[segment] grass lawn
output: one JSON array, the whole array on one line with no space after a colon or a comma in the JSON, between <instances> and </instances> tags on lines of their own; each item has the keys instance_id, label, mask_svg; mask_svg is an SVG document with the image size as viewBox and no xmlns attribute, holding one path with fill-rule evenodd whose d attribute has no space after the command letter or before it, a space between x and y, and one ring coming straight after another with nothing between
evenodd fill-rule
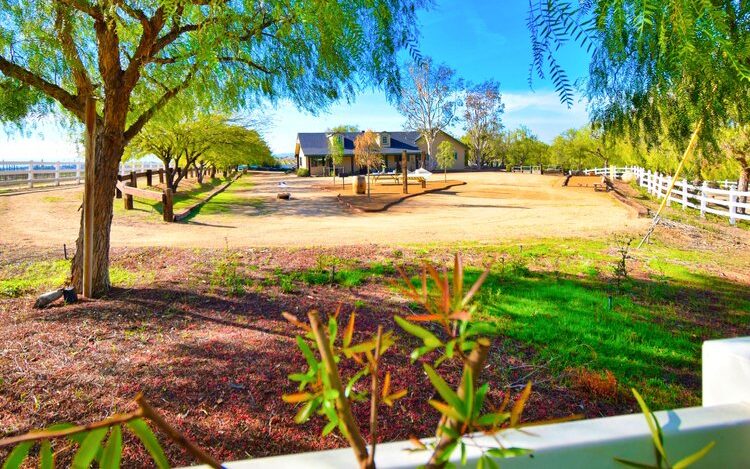
<instances>
[{"instance_id":1,"label":"grass lawn","mask_svg":"<svg viewBox=\"0 0 750 469\"><path fill-rule=\"evenodd\" d=\"M173 197L174 206L173 209L176 214L206 197L210 192L226 182L229 179L218 177L214 179L206 177L203 184L198 184L195 179L190 179L181 181L177 191ZM137 211L145 211L160 215L162 214L162 205L160 201L143 199L134 196L133 203L133 208ZM123 207L122 201L116 200L114 204L115 213L119 215L129 213ZM161 186L157 185L147 189L157 191L161 191Z\"/></svg>"},{"instance_id":2,"label":"grass lawn","mask_svg":"<svg viewBox=\"0 0 750 469\"><path fill-rule=\"evenodd\" d=\"M112 252L114 290L104 299L37 311L29 308L37 292L63 285L68 263L50 257L0 264L0 333L16 353L0 357L0 406L8 411L0 415L0 433L15 433L61 421L92 421L118 411L132 410L132 397L141 390L164 416L218 458L228 460L344 446L342 439L320 438L322 421L300 426L293 422L296 409L279 398L297 388L286 376L305 366L293 338L298 331L280 317L285 310L301 318L313 307L327 314L343 304L342 321L356 308L358 330L371 335L380 323L403 338L383 366L392 373L394 389L409 388L409 396L392 408L383 408L381 438L386 441L431 435L439 417L427 402L434 395L419 365L410 363L407 353L416 345L393 324L391 317L419 312L393 286L399 264L414 276L424 260L448 266L455 251L463 251L469 283L487 266L492 271L476 299L479 317L496 325L496 335L481 379L491 384L487 402L498 403L531 381L534 389L524 414L531 421L579 414L594 417L638 411L629 388L639 389L654 410L700 404L700 351L703 340L745 335L750 327L750 251L721 238L680 239L672 228L663 228L647 248L629 251L625 275L614 276L622 239L550 239L521 244L420 245L398 248L364 245L329 248L257 248L216 250L159 248L117 248ZM134 444L123 464L137 468L148 458L143 449ZM175 466L192 463L178 448L167 447L168 456ZM217 196L217 211L241 195L228 191ZM445 377L455 385L460 367L447 368ZM367 403L354 405L355 415L366 416ZM234 190L243 190L244 178Z\"/></svg>"}]
</instances>

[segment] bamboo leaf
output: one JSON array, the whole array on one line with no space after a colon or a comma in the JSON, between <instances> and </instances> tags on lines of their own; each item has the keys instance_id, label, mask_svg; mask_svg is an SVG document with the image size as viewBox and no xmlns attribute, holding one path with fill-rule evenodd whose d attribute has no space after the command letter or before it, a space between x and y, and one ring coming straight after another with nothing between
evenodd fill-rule
<instances>
[{"instance_id":1,"label":"bamboo leaf","mask_svg":"<svg viewBox=\"0 0 750 469\"><path fill-rule=\"evenodd\" d=\"M18 469L26 458L34 442L32 441L28 441L26 442L22 442L15 446L8 456L3 465L3 469Z\"/></svg>"},{"instance_id":2,"label":"bamboo leaf","mask_svg":"<svg viewBox=\"0 0 750 469\"><path fill-rule=\"evenodd\" d=\"M493 448L487 451L486 454L495 458L503 458L514 457L528 454L532 453L532 450L522 448L512 447L507 448Z\"/></svg>"},{"instance_id":3,"label":"bamboo leaf","mask_svg":"<svg viewBox=\"0 0 750 469\"><path fill-rule=\"evenodd\" d=\"M383 383L381 391L381 397L385 398L388 394L390 390L391 377L390 372L386 372L383 382Z\"/></svg>"},{"instance_id":4,"label":"bamboo leaf","mask_svg":"<svg viewBox=\"0 0 750 469\"><path fill-rule=\"evenodd\" d=\"M643 469L660 469L653 465L646 464L619 458L614 458L615 461L626 466L631 467Z\"/></svg>"},{"instance_id":5,"label":"bamboo leaf","mask_svg":"<svg viewBox=\"0 0 750 469\"><path fill-rule=\"evenodd\" d=\"M293 404L296 403L305 402L311 400L315 396L308 392L301 392L292 394L282 395L282 401Z\"/></svg>"},{"instance_id":6,"label":"bamboo leaf","mask_svg":"<svg viewBox=\"0 0 750 469\"><path fill-rule=\"evenodd\" d=\"M529 381L516 401L511 409L511 413L510 426L517 426L520 420L525 404L530 396L531 390L531 382Z\"/></svg>"},{"instance_id":7,"label":"bamboo leaf","mask_svg":"<svg viewBox=\"0 0 750 469\"><path fill-rule=\"evenodd\" d=\"M100 444L108 432L107 426L89 431L80 446L71 463L71 467L75 469L88 469L101 447Z\"/></svg>"},{"instance_id":8,"label":"bamboo leaf","mask_svg":"<svg viewBox=\"0 0 750 469\"><path fill-rule=\"evenodd\" d=\"M298 346L302 352L307 362L311 369L317 370L318 366L318 362L307 343L305 341L301 336L296 336L296 341Z\"/></svg>"},{"instance_id":9,"label":"bamboo leaf","mask_svg":"<svg viewBox=\"0 0 750 469\"><path fill-rule=\"evenodd\" d=\"M40 451L40 469L54 469L54 457L49 440L45 440L41 442Z\"/></svg>"},{"instance_id":10,"label":"bamboo leaf","mask_svg":"<svg viewBox=\"0 0 750 469\"><path fill-rule=\"evenodd\" d=\"M633 387L632 391L645 417L652 436L652 440L656 449L665 460L667 459L665 451L662 444L661 431L658 422L653 414L650 410L641 396Z\"/></svg>"},{"instance_id":11,"label":"bamboo leaf","mask_svg":"<svg viewBox=\"0 0 750 469\"><path fill-rule=\"evenodd\" d=\"M129 430L135 434L143 444L153 459L159 469L169 469L170 465L162 448L150 427L141 419L137 419L131 421L126 424Z\"/></svg>"},{"instance_id":12,"label":"bamboo leaf","mask_svg":"<svg viewBox=\"0 0 750 469\"><path fill-rule=\"evenodd\" d=\"M394 316L394 321L403 329L408 333L422 339L426 346L434 348L442 344L436 336L426 329L411 323L408 321L398 316Z\"/></svg>"},{"instance_id":13,"label":"bamboo leaf","mask_svg":"<svg viewBox=\"0 0 750 469\"><path fill-rule=\"evenodd\" d=\"M345 348L350 346L354 330L356 314L355 312L352 312L349 318L349 320L344 332L343 341L343 347Z\"/></svg>"},{"instance_id":14,"label":"bamboo leaf","mask_svg":"<svg viewBox=\"0 0 750 469\"><path fill-rule=\"evenodd\" d=\"M441 376L439 376L431 366L427 364L424 364L424 368L432 384L447 404L457 410L462 416L462 421L466 419L464 404L463 402L444 380Z\"/></svg>"},{"instance_id":15,"label":"bamboo leaf","mask_svg":"<svg viewBox=\"0 0 750 469\"><path fill-rule=\"evenodd\" d=\"M434 400L429 400L429 404L441 413L447 417L455 420L461 422L464 420L463 416L454 408L442 402Z\"/></svg>"},{"instance_id":16,"label":"bamboo leaf","mask_svg":"<svg viewBox=\"0 0 750 469\"><path fill-rule=\"evenodd\" d=\"M121 427L118 425L113 427L103 453L100 467L103 469L118 469L120 466L122 450L122 440Z\"/></svg>"},{"instance_id":17,"label":"bamboo leaf","mask_svg":"<svg viewBox=\"0 0 750 469\"><path fill-rule=\"evenodd\" d=\"M686 457L674 464L673 469L683 469L695 463L707 455L710 450L715 446L715 442L712 441L702 449L695 453Z\"/></svg>"},{"instance_id":18,"label":"bamboo leaf","mask_svg":"<svg viewBox=\"0 0 750 469\"><path fill-rule=\"evenodd\" d=\"M398 391L389 395L384 398L383 397L383 401L387 406L392 406L395 401L403 397L407 394L407 390L403 388L403 390Z\"/></svg>"}]
</instances>

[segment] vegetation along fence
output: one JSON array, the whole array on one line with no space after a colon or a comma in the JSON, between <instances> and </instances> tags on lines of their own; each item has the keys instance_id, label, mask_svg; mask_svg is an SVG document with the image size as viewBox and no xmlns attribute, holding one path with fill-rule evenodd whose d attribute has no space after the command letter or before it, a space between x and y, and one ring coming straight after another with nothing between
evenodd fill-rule
<instances>
[{"instance_id":1,"label":"vegetation along fence","mask_svg":"<svg viewBox=\"0 0 750 469\"><path fill-rule=\"evenodd\" d=\"M699 184L691 184L684 178L676 181L667 203L668 207L675 203L681 205L682 209L692 208L700 211L701 218L707 213L727 218L733 226L737 220L750 221L750 191L738 191L737 182L728 180L720 181L704 181ZM584 170L585 174L606 175L610 177L620 178L627 172L634 174L638 185L646 189L648 193L660 199L664 199L673 177L635 166L613 167L608 168L595 168Z\"/></svg>"},{"instance_id":2,"label":"vegetation along fence","mask_svg":"<svg viewBox=\"0 0 750 469\"><path fill-rule=\"evenodd\" d=\"M0 161L0 188L6 187L13 188L32 188L42 186L59 186L63 184L82 184L85 174L83 162L54 162L32 161ZM130 162L120 165L119 174L126 175L135 172L145 174L147 170L156 171L165 169L163 164L150 162Z\"/></svg>"}]
</instances>

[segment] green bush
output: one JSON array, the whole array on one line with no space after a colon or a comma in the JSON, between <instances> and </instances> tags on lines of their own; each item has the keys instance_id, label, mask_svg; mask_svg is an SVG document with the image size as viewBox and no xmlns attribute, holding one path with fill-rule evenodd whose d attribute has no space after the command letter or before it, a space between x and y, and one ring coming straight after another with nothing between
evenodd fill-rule
<instances>
[{"instance_id":1,"label":"green bush","mask_svg":"<svg viewBox=\"0 0 750 469\"><path fill-rule=\"evenodd\" d=\"M299 168L297 171L297 176L302 177L308 177L310 176L310 172L309 169L305 168Z\"/></svg>"}]
</instances>

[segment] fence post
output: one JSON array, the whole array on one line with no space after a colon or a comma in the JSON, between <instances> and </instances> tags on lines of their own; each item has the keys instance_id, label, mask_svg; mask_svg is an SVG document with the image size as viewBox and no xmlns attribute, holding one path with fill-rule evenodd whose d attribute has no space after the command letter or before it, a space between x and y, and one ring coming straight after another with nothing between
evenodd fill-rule
<instances>
[{"instance_id":1,"label":"fence post","mask_svg":"<svg viewBox=\"0 0 750 469\"><path fill-rule=\"evenodd\" d=\"M76 164L76 184L80 184L81 182L81 165L78 161Z\"/></svg>"},{"instance_id":2,"label":"fence post","mask_svg":"<svg viewBox=\"0 0 750 469\"><path fill-rule=\"evenodd\" d=\"M164 183L164 168L160 168L158 171L159 183Z\"/></svg>"},{"instance_id":3,"label":"fence post","mask_svg":"<svg viewBox=\"0 0 750 469\"><path fill-rule=\"evenodd\" d=\"M146 183L148 187L151 187L152 185L152 177L153 173L151 169L147 169L149 170L146 170Z\"/></svg>"},{"instance_id":4,"label":"fence post","mask_svg":"<svg viewBox=\"0 0 750 469\"><path fill-rule=\"evenodd\" d=\"M700 207L700 214L701 218L705 218L706 206L707 206L706 195L706 191L707 185L706 181L703 181L701 188Z\"/></svg>"},{"instance_id":5,"label":"fence post","mask_svg":"<svg viewBox=\"0 0 750 469\"><path fill-rule=\"evenodd\" d=\"M666 176L665 178L666 186L667 190L665 190L665 197L667 198L666 205L667 207L671 207L671 194L666 192L671 184L673 177L671 176Z\"/></svg>"},{"instance_id":6,"label":"fence post","mask_svg":"<svg viewBox=\"0 0 750 469\"><path fill-rule=\"evenodd\" d=\"M137 188L137 174L136 172L131 170L130 175L130 186Z\"/></svg>"},{"instance_id":7,"label":"fence post","mask_svg":"<svg viewBox=\"0 0 750 469\"><path fill-rule=\"evenodd\" d=\"M116 187L116 196L115 194L116 199L121 199L122 197L122 193L119 188ZM117 177L117 181L122 181L123 179L122 175L118 173Z\"/></svg>"},{"instance_id":8,"label":"fence post","mask_svg":"<svg viewBox=\"0 0 750 469\"><path fill-rule=\"evenodd\" d=\"M684 211L687 207L688 203L688 183L686 178L683 178L682 183L682 208Z\"/></svg>"},{"instance_id":9,"label":"fence post","mask_svg":"<svg viewBox=\"0 0 750 469\"><path fill-rule=\"evenodd\" d=\"M131 194L129 194L125 193L123 199L124 205L124 209L127 210L132 210L133 208L133 198ZM124 184L127 186L131 186L131 183L126 181Z\"/></svg>"},{"instance_id":10,"label":"fence post","mask_svg":"<svg viewBox=\"0 0 750 469\"><path fill-rule=\"evenodd\" d=\"M174 222L173 205L173 196L171 188L165 188L162 195L162 204L163 220L167 222Z\"/></svg>"},{"instance_id":11,"label":"fence post","mask_svg":"<svg viewBox=\"0 0 750 469\"><path fill-rule=\"evenodd\" d=\"M28 186L29 188L33 188L33 176L34 166L33 161L29 161L28 178Z\"/></svg>"},{"instance_id":12,"label":"fence post","mask_svg":"<svg viewBox=\"0 0 750 469\"><path fill-rule=\"evenodd\" d=\"M61 164L58 162L56 163L55 164L55 171L54 175L55 181L55 186L59 186L60 184L60 168Z\"/></svg>"},{"instance_id":13,"label":"fence post","mask_svg":"<svg viewBox=\"0 0 750 469\"><path fill-rule=\"evenodd\" d=\"M736 225L737 201L737 196L736 189L732 186L729 190L729 199L728 203L729 213L729 220L731 225Z\"/></svg>"}]
</instances>

